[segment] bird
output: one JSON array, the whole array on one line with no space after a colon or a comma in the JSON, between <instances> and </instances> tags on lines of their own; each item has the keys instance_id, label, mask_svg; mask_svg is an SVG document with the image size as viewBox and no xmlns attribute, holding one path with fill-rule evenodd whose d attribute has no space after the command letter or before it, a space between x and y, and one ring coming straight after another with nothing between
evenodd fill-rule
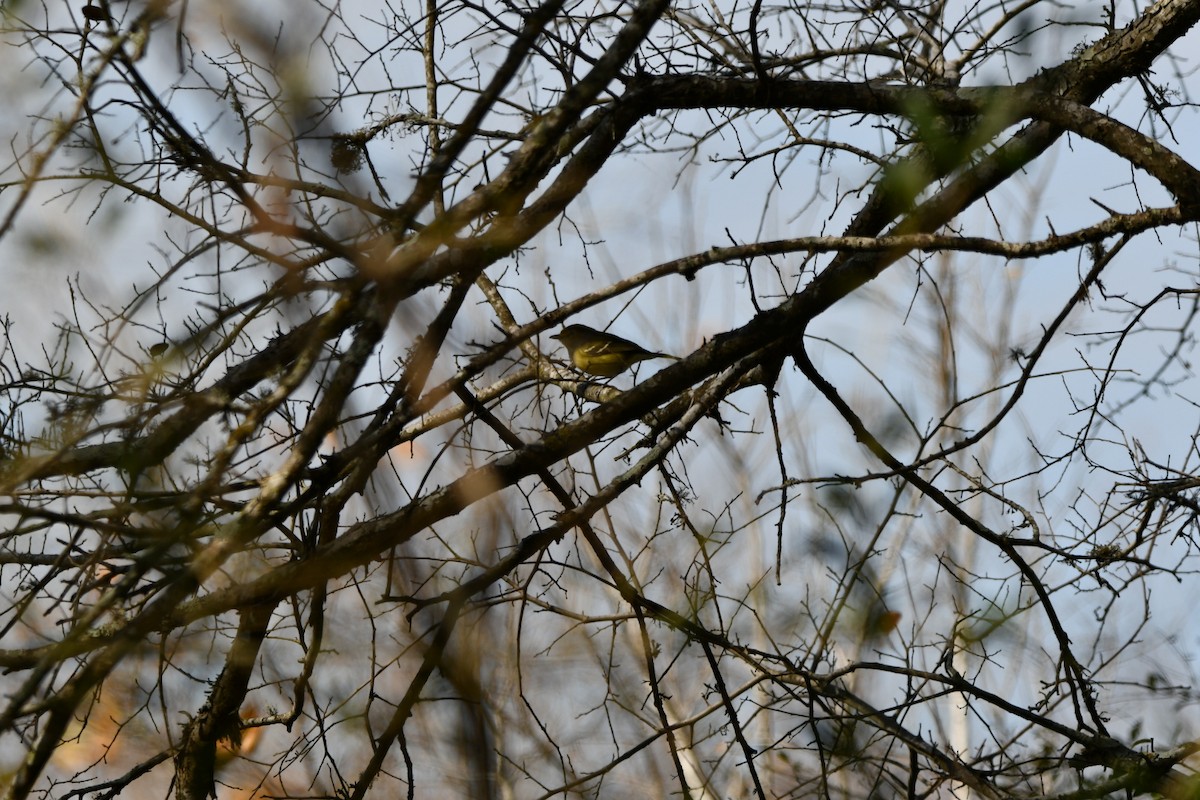
<instances>
[{"instance_id":1,"label":"bird","mask_svg":"<svg viewBox=\"0 0 1200 800\"><path fill-rule=\"evenodd\" d=\"M649 351L626 339L579 324L573 324L563 328L558 334L550 337L561 342L567 350L571 361L576 368L588 374L603 377L613 377L642 361L657 358L680 360L678 357L663 353Z\"/></svg>"}]
</instances>

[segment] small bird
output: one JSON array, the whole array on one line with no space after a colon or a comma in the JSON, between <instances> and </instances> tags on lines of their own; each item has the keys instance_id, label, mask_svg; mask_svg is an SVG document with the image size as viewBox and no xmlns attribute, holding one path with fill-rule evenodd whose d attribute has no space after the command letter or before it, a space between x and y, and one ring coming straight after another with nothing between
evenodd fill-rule
<instances>
[{"instance_id":1,"label":"small bird","mask_svg":"<svg viewBox=\"0 0 1200 800\"><path fill-rule=\"evenodd\" d=\"M649 351L626 339L579 324L566 326L560 333L550 337L561 342L565 347L574 366L585 373L603 377L613 377L642 361L657 358L679 359L678 357L663 353Z\"/></svg>"}]
</instances>

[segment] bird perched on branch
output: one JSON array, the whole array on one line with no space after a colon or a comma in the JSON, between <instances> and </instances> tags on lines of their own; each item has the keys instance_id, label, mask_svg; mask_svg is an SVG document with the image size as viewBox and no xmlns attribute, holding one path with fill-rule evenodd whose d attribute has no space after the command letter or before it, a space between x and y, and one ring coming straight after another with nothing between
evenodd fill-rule
<instances>
[{"instance_id":1,"label":"bird perched on branch","mask_svg":"<svg viewBox=\"0 0 1200 800\"><path fill-rule=\"evenodd\" d=\"M657 358L680 360L678 357L663 353L649 351L626 339L579 324L566 326L560 333L550 337L561 342L567 350L572 363L578 369L589 374L604 377L613 377L642 361Z\"/></svg>"}]
</instances>

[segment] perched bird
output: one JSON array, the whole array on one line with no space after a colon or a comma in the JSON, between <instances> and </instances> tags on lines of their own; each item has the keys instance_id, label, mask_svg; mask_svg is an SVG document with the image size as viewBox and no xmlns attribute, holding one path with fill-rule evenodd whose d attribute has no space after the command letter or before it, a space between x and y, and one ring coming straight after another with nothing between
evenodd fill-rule
<instances>
[{"instance_id":1,"label":"perched bird","mask_svg":"<svg viewBox=\"0 0 1200 800\"><path fill-rule=\"evenodd\" d=\"M575 367L588 374L612 378L641 361L658 358L679 359L675 356L649 351L626 339L579 324L574 324L566 327L559 333L549 338L560 341L567 350L570 358Z\"/></svg>"}]
</instances>

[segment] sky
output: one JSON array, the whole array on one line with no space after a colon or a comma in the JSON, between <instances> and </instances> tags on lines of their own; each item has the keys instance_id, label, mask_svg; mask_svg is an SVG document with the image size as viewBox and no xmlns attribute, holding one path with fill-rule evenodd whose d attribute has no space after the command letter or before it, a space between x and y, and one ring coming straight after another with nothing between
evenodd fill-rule
<instances>
[{"instance_id":1,"label":"sky","mask_svg":"<svg viewBox=\"0 0 1200 800\"><path fill-rule=\"evenodd\" d=\"M525 322L549 307L666 260L738 241L840 233L861 202L848 192L871 178L873 167L845 154L822 166L816 149L801 150L791 163L765 158L742 168L726 161L752 142L731 127L693 151L623 154L598 175L561 225L550 227L508 265L514 308ZM901 454L915 449L915 434L905 431L890 391L918 430L926 433L945 407L932 390L948 344L937 338L937 316L949 306L956 314L956 396L969 397L1015 371L1015 362L997 362L994 350L1031 347L1049 317L1070 298L1086 265L1077 253L1015 263L961 253L902 262L811 327L816 361L877 429L896 429L894 445ZM15 233L0 240L10 291L0 296L0 312L12 320L13 345L32 361L59 323L74 319L99 338L113 331L93 328L98 318L127 303L132 288L147 288L187 240L187 225L111 196L97 208L95 189L60 198L58 183L47 183L26 205ZM1105 347L1128 304L1148 301L1164 285L1192 288L1196 279L1196 232L1190 228L1141 237L1123 251L1103 281L1109 298L1094 296L1071 319L1015 413L973 465L995 478L1033 469L1030 441L1044 453L1063 452L1084 421L1072 409L1092 399L1096 370L1107 362ZM1067 136L1049 153L959 220L963 230L1027 240L1089 224L1106 216L1101 204L1124 212L1169 201L1146 175L1134 176L1092 144ZM1193 467L1199 391L1189 367L1175 367L1169 376L1178 382L1119 415L1120 432L1104 424L1089 452L1095 463L1072 462L1048 472L1079 491L1039 499L1040 481L1013 479L1010 496L1060 526L1054 533L1069 537L1090 520L1074 519L1064 506L1075 503L1097 515L1113 470L1128 469L1127 452L1134 441L1156 463ZM578 320L681 356L752 317L751 286L740 266L717 264L691 282L671 277L644 290L625 308L626 297L588 310ZM741 466L731 476L728 440L709 427L705 441L685 447L705 510L718 528L725 503L744 519L767 513L755 496L780 481L762 393L734 398ZM790 366L781 377L781 406L802 441L787 449L789 476L806 478L867 472L879 468ZM881 542L880 577L903 609L927 607L938 586L935 556L953 530L927 511ZM795 600L825 575L831 544L866 529L887 491L877 487L862 494L863 519L823 524L809 500L825 496L807 486L786 537L785 562L804 579L770 591L772 597ZM1186 660L1200 651L1200 634L1173 578L1163 578L1149 597L1122 597L1130 625L1140 619L1143 602L1154 608L1149 655L1128 656L1132 675L1151 660L1174 680L1190 675ZM134 369L151 344L180 336L180 319L215 282L202 270L173 284L178 290L136 325L119 332L120 353L109 357L113 370ZM974 81L1021 79L1061 60L1079 40L1099 35L1095 28L1048 28L1028 44L1026 58L993 59ZM1157 363L1183 313L1164 303L1124 348L1116 366L1143 375ZM807 261L799 254L753 265L753 290L765 305L801 284L830 257ZM383 97L357 96L338 108L327 129L351 131L376 115L420 101L412 88ZM1022 594L1009 565L982 552L977 565L984 574L965 610L987 611L985 597L1003 604ZM398 199L412 179L411 138L372 142L371 155ZM754 545L728 549L725 560L754 555L744 567L747 585L769 573L774 561L774 518L768 513L752 529ZM1200 163L1195 115L1186 109L1172 114L1163 141L1194 163ZM198 128L229 116L210 94L182 91L173 96ZM25 115L43 110L36 67L5 75ZM386 355L395 356L434 304L422 297L404 306ZM1129 81L1095 106L1138 125L1139 88ZM856 119L843 119L826 133L875 150L888 134ZM494 334L482 313L455 329L450 348L461 353ZM364 192L371 187L368 173L336 176L318 159L325 142L313 141L305 152L315 170ZM997 646L1036 653L1044 640L1044 624L1035 621ZM234 298L256 292L272 272L251 270L221 286ZM365 85L386 67L415 87L411 64L398 55L395 62L374 61L358 78ZM164 36L149 56L165 94L174 51ZM294 48L291 58L319 77L331 70L317 48ZM134 153L140 129L115 124L114 148ZM1200 41L1194 32L1172 51L1186 72ZM1072 619L1087 618L1099 594L1083 594L1066 608ZM1001 394L974 403L962 426L978 425ZM460 118L468 98L445 97L444 117ZM980 501L976 508L996 525L1007 519L996 507ZM466 38L446 52L485 51L481 40ZM708 118L695 115L674 120L680 128L704 129ZM776 136L783 125L762 115L750 119ZM1172 64L1160 63L1154 74L1163 81L1175 81ZM214 29L205 27L197 43L219 48ZM1111 405L1133 390L1117 384L1106 399ZM254 18L230 19L244 32L256 30ZM1165 733L1178 721L1164 716L1156 729ZM462 464L449 462L440 478L452 477ZM898 654L904 640L899 635L886 646ZM605 471L626 465L601 459ZM661 367L644 364L639 379ZM263 170L280 162L264 155ZM1142 711L1131 702L1130 721ZM1070 581L1065 567L1053 576Z\"/></svg>"}]
</instances>

